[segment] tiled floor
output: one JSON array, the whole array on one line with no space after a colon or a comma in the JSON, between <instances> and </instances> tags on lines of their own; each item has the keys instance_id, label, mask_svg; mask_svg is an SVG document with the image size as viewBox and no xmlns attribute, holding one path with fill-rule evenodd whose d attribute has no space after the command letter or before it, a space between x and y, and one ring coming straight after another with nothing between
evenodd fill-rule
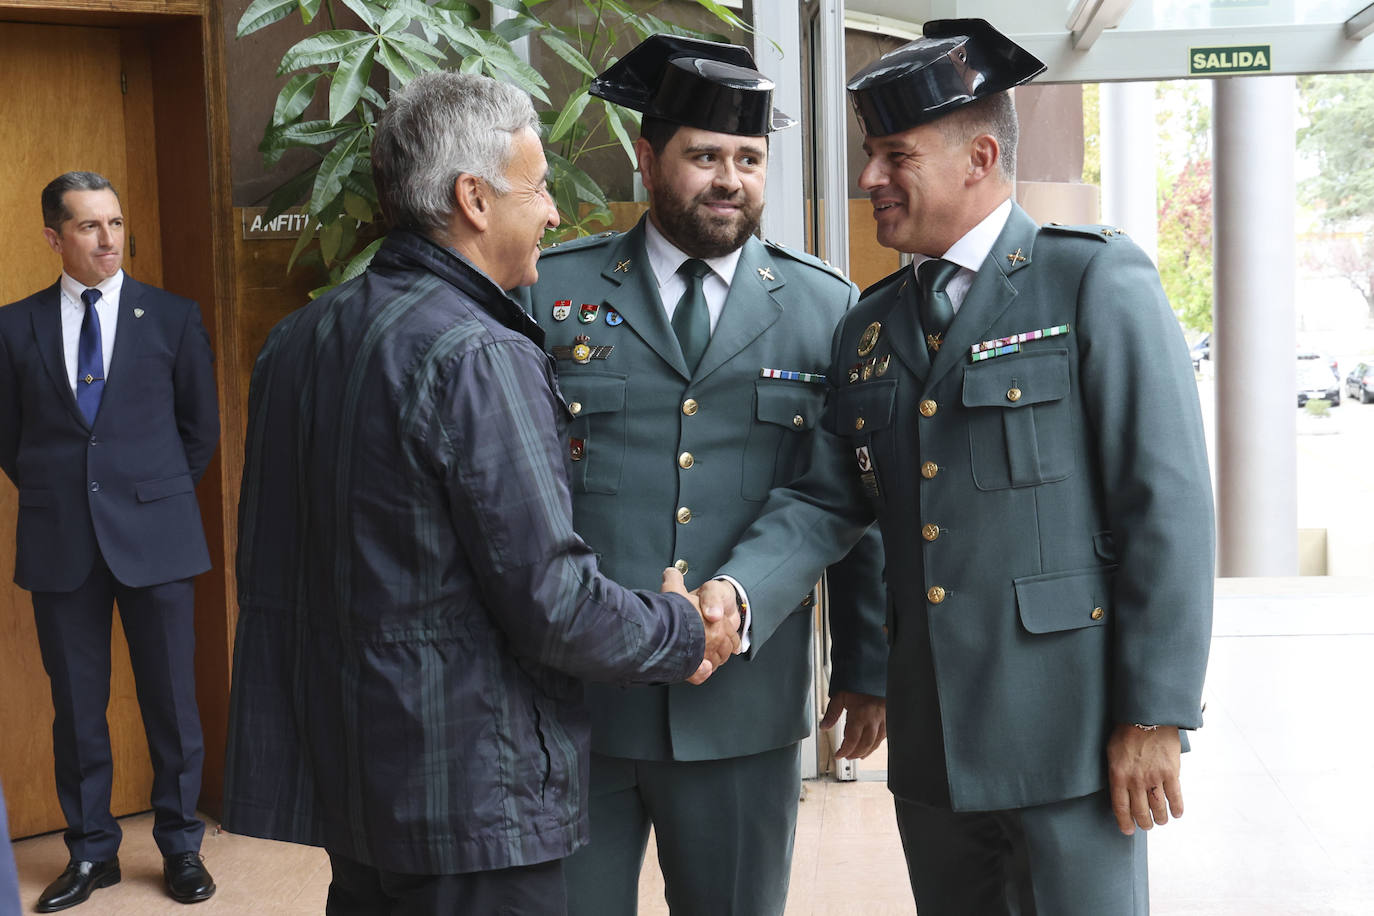
<instances>
[{"instance_id":1,"label":"tiled floor","mask_svg":"<svg viewBox=\"0 0 1374 916\"><path fill-rule=\"evenodd\" d=\"M1152 912L1172 916L1370 916L1374 911L1374 692L1374 580L1291 579L1220 581L1207 693L1207 723L1183 764L1187 816L1151 835ZM858 783L810 781L800 812L788 916L909 916L914 913L888 793L880 781L882 762L867 761ZM200 916L299 916L321 913L330 872L320 851L211 832L202 849L220 888L215 898L190 911ZM150 815L124 821L123 880L74 912L98 916L154 916L188 912L161 894L160 861L149 835ZM48 835L15 845L26 908L66 861L60 835ZM641 883L641 916L667 914L652 854Z\"/></svg>"}]
</instances>

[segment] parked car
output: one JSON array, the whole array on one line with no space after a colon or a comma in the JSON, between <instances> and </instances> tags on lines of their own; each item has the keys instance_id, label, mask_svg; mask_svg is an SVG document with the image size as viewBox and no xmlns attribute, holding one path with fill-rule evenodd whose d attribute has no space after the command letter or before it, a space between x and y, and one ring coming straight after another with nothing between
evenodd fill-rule
<instances>
[{"instance_id":1,"label":"parked car","mask_svg":"<svg viewBox=\"0 0 1374 916\"><path fill-rule=\"evenodd\" d=\"M1190 352L1195 372L1200 371L1201 367L1201 361L1205 359L1210 359L1210 334L1208 333L1199 338L1190 348Z\"/></svg>"},{"instance_id":2,"label":"parked car","mask_svg":"<svg viewBox=\"0 0 1374 916\"><path fill-rule=\"evenodd\" d=\"M1297 368L1297 405L1301 408L1310 400L1325 399L1332 407L1339 406L1341 399L1341 382L1331 369L1329 361L1315 354L1309 355L1299 354Z\"/></svg>"},{"instance_id":3,"label":"parked car","mask_svg":"<svg viewBox=\"0 0 1374 916\"><path fill-rule=\"evenodd\" d=\"M1345 382L1345 394L1352 398L1358 398L1361 403L1369 403L1374 402L1374 357L1368 357L1365 361L1359 362L1347 376Z\"/></svg>"}]
</instances>

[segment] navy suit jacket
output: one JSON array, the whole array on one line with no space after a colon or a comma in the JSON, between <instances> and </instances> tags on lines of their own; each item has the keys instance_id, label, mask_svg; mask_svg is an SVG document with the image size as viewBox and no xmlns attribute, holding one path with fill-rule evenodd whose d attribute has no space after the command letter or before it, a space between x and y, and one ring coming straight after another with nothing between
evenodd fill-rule
<instances>
[{"instance_id":1,"label":"navy suit jacket","mask_svg":"<svg viewBox=\"0 0 1374 916\"><path fill-rule=\"evenodd\" d=\"M98 549L115 578L128 587L144 587L183 579L208 570L210 563L194 488L207 466L219 439L219 422L212 352L196 303L139 282L126 274L120 297L115 343L100 407L94 422L89 425L77 406L63 353L59 284L0 309L0 467L19 489L15 583L28 590L62 592L80 588L91 570Z\"/></svg>"}]
</instances>

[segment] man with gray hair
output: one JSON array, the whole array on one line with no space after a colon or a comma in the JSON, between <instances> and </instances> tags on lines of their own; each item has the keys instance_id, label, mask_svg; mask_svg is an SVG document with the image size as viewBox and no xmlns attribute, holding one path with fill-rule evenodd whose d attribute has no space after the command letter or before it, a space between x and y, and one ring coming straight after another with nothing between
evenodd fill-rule
<instances>
[{"instance_id":1,"label":"man with gray hair","mask_svg":"<svg viewBox=\"0 0 1374 916\"><path fill-rule=\"evenodd\" d=\"M570 416L542 347L543 333L505 291L534 281L541 234L560 220L545 186L547 167L528 96L483 76L434 72L396 93L379 123L372 153L377 187L391 231L366 272L284 319L271 333L253 369L239 527L239 617L232 693L224 824L235 832L326 847L333 870L327 913L563 913L562 859L587 842L589 726L582 702L583 678L624 683L702 681L738 647L738 612L700 617L676 570L664 570L663 594L625 590L598 573L594 553L574 532L561 440Z\"/></svg>"}]
</instances>

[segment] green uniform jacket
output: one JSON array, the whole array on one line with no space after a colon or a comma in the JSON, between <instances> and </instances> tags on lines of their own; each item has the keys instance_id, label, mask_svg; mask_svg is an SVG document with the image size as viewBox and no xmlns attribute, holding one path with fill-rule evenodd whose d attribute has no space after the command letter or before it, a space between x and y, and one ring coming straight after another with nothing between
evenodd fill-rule
<instances>
[{"instance_id":1,"label":"green uniform jacket","mask_svg":"<svg viewBox=\"0 0 1374 916\"><path fill-rule=\"evenodd\" d=\"M1213 504L1196 386L1183 338L1148 257L1115 229L1038 227L1016 206L931 362L923 342L909 268L871 287L836 334L824 456L813 457L813 474L777 495L723 572L771 565L792 575L808 540L840 543L876 516L883 531L890 593L889 784L897 796L921 801L938 794L921 780L948 777L948 802L958 810L1005 809L1082 796L1106 786L1105 745L1114 722L1201 725L1200 698L1210 637L1214 546ZM1018 351L975 362L972 345L1057 326L1064 332L1022 342ZM796 537L790 549L768 533L785 525ZM848 465L846 486L833 485L840 476L827 463Z\"/></svg>"},{"instance_id":2,"label":"green uniform jacket","mask_svg":"<svg viewBox=\"0 0 1374 916\"><path fill-rule=\"evenodd\" d=\"M750 238L745 245L721 316L696 373L689 376L645 254L643 222L629 232L579 240L546 250L539 261L540 281L523 293L555 356L561 392L573 412L568 451L576 530L598 554L601 571L626 586L656 588L666 566L678 565L690 590L713 575L762 508L770 490L802 472L829 390L825 382L761 378L763 368L824 374L835 324L857 297L856 287L808 255ZM806 569L756 586L750 569L736 571L751 600L751 649L716 672L706 684L626 688L589 685L594 752L638 759L708 760L747 755L784 746L807 736L814 721L808 701L815 584L834 546L814 545ZM832 689L883 695L886 678L881 546L875 529L831 574ZM594 355L579 363L568 350L584 334ZM560 304L570 310L565 319L554 318Z\"/></svg>"}]
</instances>

